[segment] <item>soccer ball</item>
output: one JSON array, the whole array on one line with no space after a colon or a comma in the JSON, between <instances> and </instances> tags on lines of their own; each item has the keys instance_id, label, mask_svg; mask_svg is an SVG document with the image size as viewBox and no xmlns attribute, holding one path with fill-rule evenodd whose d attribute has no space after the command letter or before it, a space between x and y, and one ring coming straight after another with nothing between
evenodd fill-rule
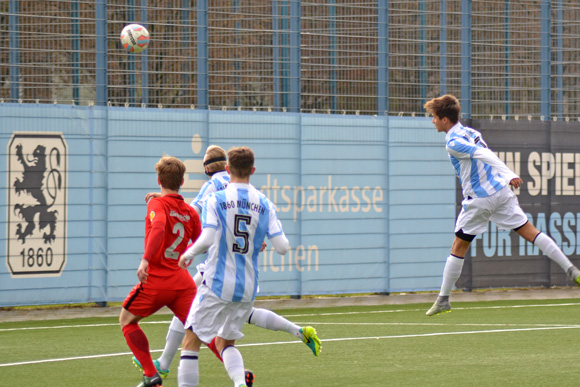
<instances>
[{"instance_id":1,"label":"soccer ball","mask_svg":"<svg viewBox=\"0 0 580 387\"><path fill-rule=\"evenodd\" d=\"M120 39L123 46L129 53L140 53L148 47L149 43L149 33L147 29L143 26L138 24L130 24L124 27L120 35Z\"/></svg>"}]
</instances>

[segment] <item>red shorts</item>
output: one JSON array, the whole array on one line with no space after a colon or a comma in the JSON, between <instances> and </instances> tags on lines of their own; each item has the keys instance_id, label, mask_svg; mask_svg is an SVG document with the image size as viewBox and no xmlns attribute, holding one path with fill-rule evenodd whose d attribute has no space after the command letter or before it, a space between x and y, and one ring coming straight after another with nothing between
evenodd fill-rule
<instances>
[{"instance_id":1,"label":"red shorts","mask_svg":"<svg viewBox=\"0 0 580 387\"><path fill-rule=\"evenodd\" d=\"M152 289L143 284L139 283L131 291L123 303L123 307L134 315L144 317L150 316L166 305L184 325L196 293L196 289L195 285L190 288L177 290L157 289Z\"/></svg>"}]
</instances>

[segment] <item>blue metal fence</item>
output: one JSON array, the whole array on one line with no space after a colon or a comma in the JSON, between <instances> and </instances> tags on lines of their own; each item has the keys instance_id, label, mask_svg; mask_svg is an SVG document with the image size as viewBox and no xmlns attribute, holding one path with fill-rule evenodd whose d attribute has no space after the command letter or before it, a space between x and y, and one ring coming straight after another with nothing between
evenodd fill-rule
<instances>
[{"instance_id":1,"label":"blue metal fence","mask_svg":"<svg viewBox=\"0 0 580 387\"><path fill-rule=\"evenodd\" d=\"M309 112L374 115L423 114L422 106L426 99L445 93L455 93L463 102L464 118L485 118L502 115L510 119L520 118L568 120L580 118L579 99L576 92L580 74L580 6L575 2L560 0L506 0L498 2L489 0L347 1L254 0L241 2L237 0L192 0L148 2L144 0L54 0L39 2L31 0L0 0L0 39L0 99L13 102L177 108ZM140 55L127 54L119 45L118 36L123 25L136 21L147 26L151 33L151 46Z\"/></svg>"}]
</instances>

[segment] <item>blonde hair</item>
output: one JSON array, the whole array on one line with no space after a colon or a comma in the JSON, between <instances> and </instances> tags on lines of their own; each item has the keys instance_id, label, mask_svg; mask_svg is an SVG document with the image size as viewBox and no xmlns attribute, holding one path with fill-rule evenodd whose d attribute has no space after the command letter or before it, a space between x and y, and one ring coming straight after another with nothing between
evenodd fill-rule
<instances>
[{"instance_id":1,"label":"blonde hair","mask_svg":"<svg viewBox=\"0 0 580 387\"><path fill-rule=\"evenodd\" d=\"M159 180L162 187L174 191L179 191L183 181L186 168L184 163L179 159L164 154L158 162L156 163L155 168Z\"/></svg>"},{"instance_id":2,"label":"blonde hair","mask_svg":"<svg viewBox=\"0 0 580 387\"><path fill-rule=\"evenodd\" d=\"M204 157L204 166L206 166L209 173L225 170L226 162L227 164L226 157L226 151L222 148L216 145L210 145L207 149ZM217 161L207 164L205 162L208 160L216 159L217 158L224 158L224 161Z\"/></svg>"}]
</instances>

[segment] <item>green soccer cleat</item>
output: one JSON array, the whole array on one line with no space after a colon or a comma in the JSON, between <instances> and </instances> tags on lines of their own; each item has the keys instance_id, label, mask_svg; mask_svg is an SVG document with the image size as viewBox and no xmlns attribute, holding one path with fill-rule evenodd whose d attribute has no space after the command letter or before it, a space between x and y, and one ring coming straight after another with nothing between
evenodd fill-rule
<instances>
[{"instance_id":1,"label":"green soccer cleat","mask_svg":"<svg viewBox=\"0 0 580 387\"><path fill-rule=\"evenodd\" d=\"M167 377L169 373L170 369L164 369L166 370L161 369L160 366L159 360L154 360L153 362L156 369L159 374L163 379ZM132 360L134 364L137 368L143 372L143 369L140 363L134 355L132 359Z\"/></svg>"},{"instance_id":2,"label":"green soccer cleat","mask_svg":"<svg viewBox=\"0 0 580 387\"><path fill-rule=\"evenodd\" d=\"M568 277L578 286L580 286L580 270L575 266L571 266L567 271Z\"/></svg>"},{"instance_id":3,"label":"green soccer cleat","mask_svg":"<svg viewBox=\"0 0 580 387\"><path fill-rule=\"evenodd\" d=\"M302 340L312 351L315 356L319 356L321 349L321 340L317 337L316 330L312 327L308 326L300 329L300 333L302 334Z\"/></svg>"},{"instance_id":4,"label":"green soccer cleat","mask_svg":"<svg viewBox=\"0 0 580 387\"><path fill-rule=\"evenodd\" d=\"M433 305L426 313L427 316L430 317L435 315L440 314L451 312L451 306L449 302L449 296L438 296L438 297L436 301Z\"/></svg>"},{"instance_id":5,"label":"green soccer cleat","mask_svg":"<svg viewBox=\"0 0 580 387\"><path fill-rule=\"evenodd\" d=\"M137 387L161 387L162 385L162 378L159 373L156 373L155 375L151 377L143 376L143 379L141 383L136 386Z\"/></svg>"}]
</instances>

